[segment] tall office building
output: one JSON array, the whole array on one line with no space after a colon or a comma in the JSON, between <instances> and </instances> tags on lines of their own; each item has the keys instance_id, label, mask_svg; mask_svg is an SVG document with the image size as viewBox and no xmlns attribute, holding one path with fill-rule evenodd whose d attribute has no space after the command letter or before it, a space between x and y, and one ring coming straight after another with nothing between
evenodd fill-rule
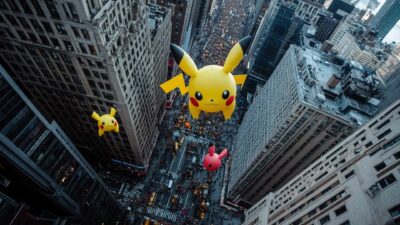
<instances>
[{"instance_id":1,"label":"tall office building","mask_svg":"<svg viewBox=\"0 0 400 225\"><path fill-rule=\"evenodd\" d=\"M359 62L363 67L369 68L375 71L378 68L385 62L388 57L387 53L385 53L382 47L378 43L373 47L371 47L362 42L363 40L354 36L350 33L346 32L338 42L338 43L333 46L332 50L336 52L339 55L347 60L353 60Z\"/></svg>"},{"instance_id":2,"label":"tall office building","mask_svg":"<svg viewBox=\"0 0 400 225\"><path fill-rule=\"evenodd\" d=\"M249 77L245 88L250 92L254 92L255 83L265 83L276 67L288 48L293 43L298 43L300 37L299 33L303 23L301 19L295 16L296 4L284 1L272 0L266 13L259 27L249 52Z\"/></svg>"},{"instance_id":3,"label":"tall office building","mask_svg":"<svg viewBox=\"0 0 400 225\"><path fill-rule=\"evenodd\" d=\"M357 26L358 22L356 21L351 17L347 17L343 19L342 19L339 24L331 35L329 41L334 45L335 45L339 44L344 35L346 35L346 33L353 33L357 28Z\"/></svg>"},{"instance_id":4,"label":"tall office building","mask_svg":"<svg viewBox=\"0 0 400 225\"><path fill-rule=\"evenodd\" d=\"M329 39L331 35L336 29L339 23L339 20L335 19L332 14L328 12L324 12L324 13L319 14L319 18L316 24L317 26L316 32L315 35L315 39L321 42L323 42L328 39Z\"/></svg>"},{"instance_id":5,"label":"tall office building","mask_svg":"<svg viewBox=\"0 0 400 225\"><path fill-rule=\"evenodd\" d=\"M191 31L189 30L191 21L192 6L194 2L193 0L156 0L157 4L168 7L173 8L172 21L171 42L178 45L182 46L186 50L188 50L190 39Z\"/></svg>"},{"instance_id":6,"label":"tall office building","mask_svg":"<svg viewBox=\"0 0 400 225\"><path fill-rule=\"evenodd\" d=\"M244 117L236 138L235 149L230 167L227 199L245 207L249 207L263 197L266 193L279 188L299 173L316 159L350 134L360 125L368 121L377 111L375 106L379 101L381 83L375 74L371 75L362 70L358 64L345 62L313 50L292 45L286 53L270 78L255 98Z\"/></svg>"},{"instance_id":7,"label":"tall office building","mask_svg":"<svg viewBox=\"0 0 400 225\"><path fill-rule=\"evenodd\" d=\"M334 14L334 18L338 20L341 20L342 18L347 16L351 14L355 7L354 4L352 4L350 0L328 0L326 1L325 1L324 5L326 9Z\"/></svg>"},{"instance_id":8,"label":"tall office building","mask_svg":"<svg viewBox=\"0 0 400 225\"><path fill-rule=\"evenodd\" d=\"M379 37L384 38L390 31L400 19L400 0L386 0L382 7L380 9L370 22L370 26L378 31L378 33Z\"/></svg>"},{"instance_id":9,"label":"tall office building","mask_svg":"<svg viewBox=\"0 0 400 225\"><path fill-rule=\"evenodd\" d=\"M247 211L244 225L273 225L318 224L359 225L372 224L377 225L400 224L400 181L400 120L400 101L397 101L324 155L302 171L301 173L279 189L268 194Z\"/></svg>"},{"instance_id":10,"label":"tall office building","mask_svg":"<svg viewBox=\"0 0 400 225\"><path fill-rule=\"evenodd\" d=\"M387 60L376 70L376 72L380 77L386 81L393 75L395 74L395 71L400 69L400 45L399 45L394 49L393 49Z\"/></svg>"},{"instance_id":11,"label":"tall office building","mask_svg":"<svg viewBox=\"0 0 400 225\"><path fill-rule=\"evenodd\" d=\"M166 81L168 74L168 70L165 65L168 61L169 55L169 50L171 31L171 11L169 8L153 4L148 4L149 10L149 17L148 24L151 34L151 44L152 42L151 51L152 49L151 55L156 57L153 57L154 73L155 71L154 78L155 76L154 83L156 84L160 84ZM165 111L163 107L166 100L166 96L165 94L158 85L153 85L155 96L156 100L153 105L153 110L160 113L157 117L160 123L163 118Z\"/></svg>"},{"instance_id":12,"label":"tall office building","mask_svg":"<svg viewBox=\"0 0 400 225\"><path fill-rule=\"evenodd\" d=\"M0 65L0 206L0 220L2 225L13 224L40 224L44 221L53 224L85 224L89 225L108 224L118 224L122 210L99 177L59 126L54 121L49 123L17 86L17 85Z\"/></svg>"},{"instance_id":13,"label":"tall office building","mask_svg":"<svg viewBox=\"0 0 400 225\"><path fill-rule=\"evenodd\" d=\"M296 5L295 13L296 17L300 18L301 20L307 24L315 25L318 19L320 13L323 6L324 0L285 0L292 3Z\"/></svg>"},{"instance_id":14,"label":"tall office building","mask_svg":"<svg viewBox=\"0 0 400 225\"><path fill-rule=\"evenodd\" d=\"M169 36L165 36L157 45L151 41L155 29L167 29L159 32L168 35L170 16L165 16L157 27L150 28L149 9L143 0L126 1L122 0L111 1L103 0L82 1L48 0L43 1L31 0L29 1L0 1L0 61L18 83L26 89L33 102L43 111L47 118L56 120L92 164L107 166L112 161L117 163L123 169L145 170L158 134L156 118L164 99L156 99L160 92L158 85L165 77L160 77L163 72L167 70L167 63L163 61L168 55ZM102 138L97 135L97 122L90 117L93 111L103 114L108 113L111 106L116 106L120 128L120 133L107 133ZM158 47L160 55L153 55Z\"/></svg>"}]
</instances>

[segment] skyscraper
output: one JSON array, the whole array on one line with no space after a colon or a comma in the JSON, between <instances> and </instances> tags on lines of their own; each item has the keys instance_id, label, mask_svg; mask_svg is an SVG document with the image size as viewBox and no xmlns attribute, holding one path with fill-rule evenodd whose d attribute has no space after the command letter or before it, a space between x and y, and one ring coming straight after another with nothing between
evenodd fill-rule
<instances>
[{"instance_id":1,"label":"skyscraper","mask_svg":"<svg viewBox=\"0 0 400 225\"><path fill-rule=\"evenodd\" d=\"M172 8L173 10L172 21L171 42L175 44L180 45L186 50L188 50L190 39L191 31L188 32L189 27L191 27L191 23L192 5L195 4L193 0L156 0L157 4Z\"/></svg>"},{"instance_id":2,"label":"skyscraper","mask_svg":"<svg viewBox=\"0 0 400 225\"><path fill-rule=\"evenodd\" d=\"M351 14L355 7L350 1L346 0L326 0L324 4L328 11L334 13L334 18L338 20L341 20L342 18Z\"/></svg>"},{"instance_id":3,"label":"skyscraper","mask_svg":"<svg viewBox=\"0 0 400 225\"><path fill-rule=\"evenodd\" d=\"M316 34L315 35L316 40L323 42L328 39L335 30L339 23L339 22L337 19L333 18L332 14L328 12L324 12L319 15L320 16L316 24L317 26Z\"/></svg>"},{"instance_id":4,"label":"skyscraper","mask_svg":"<svg viewBox=\"0 0 400 225\"><path fill-rule=\"evenodd\" d=\"M243 225L302 224L322 224L359 225L372 224L377 225L400 224L400 196L398 195L400 174L400 128L400 101L397 101L379 114L366 124L314 162L286 184L276 191L269 193L246 212L246 219Z\"/></svg>"},{"instance_id":5,"label":"skyscraper","mask_svg":"<svg viewBox=\"0 0 400 225\"><path fill-rule=\"evenodd\" d=\"M255 83L265 83L285 53L291 43L297 43L300 37L299 33L303 24L302 20L295 16L296 5L291 2L272 0L266 13L259 27L249 52L249 76L246 87L250 92L254 92Z\"/></svg>"},{"instance_id":6,"label":"skyscraper","mask_svg":"<svg viewBox=\"0 0 400 225\"><path fill-rule=\"evenodd\" d=\"M384 38L390 31L400 19L400 0L386 0L382 7L372 19L369 24L373 28L377 30L378 32L379 37Z\"/></svg>"},{"instance_id":7,"label":"skyscraper","mask_svg":"<svg viewBox=\"0 0 400 225\"><path fill-rule=\"evenodd\" d=\"M48 118L56 120L92 164L106 166L113 162L124 167L141 171L145 170L158 134L157 127L157 116L165 98L160 98L159 82L166 78L167 63L168 51L170 23L170 14L166 14L154 27L149 26L149 9L143 0L127 1L123 0L111 1L103 0L81 1L46 0L44 1L32 0L30 1L0 1L0 61L13 77L27 92L34 102ZM109 112L111 106L117 107L117 118L120 123L120 132L97 137L97 123L90 117L93 111L103 114ZM151 36L160 32L159 36L166 35L160 40ZM156 45L153 41L158 41Z\"/></svg>"},{"instance_id":8,"label":"skyscraper","mask_svg":"<svg viewBox=\"0 0 400 225\"><path fill-rule=\"evenodd\" d=\"M370 75L366 73L356 64L352 64L337 60L332 60L322 53L292 45L286 53L270 78L261 89L246 113L238 131L230 172L227 198L234 202L247 207L255 203L270 191L277 189L299 173L323 153L334 146L376 113L376 106L380 93L378 88L381 84L374 74Z\"/></svg>"},{"instance_id":9,"label":"skyscraper","mask_svg":"<svg viewBox=\"0 0 400 225\"><path fill-rule=\"evenodd\" d=\"M49 123L17 86L17 85L0 65L0 188L0 212L1 224L41 224L40 220L55 222L51 224L68 224L72 222L82 224L115 224L119 221L122 210L94 170L84 158L56 122ZM32 221L28 220L27 213L32 217ZM11 206L20 210L9 210ZM3 205L10 205L4 208Z\"/></svg>"}]
</instances>

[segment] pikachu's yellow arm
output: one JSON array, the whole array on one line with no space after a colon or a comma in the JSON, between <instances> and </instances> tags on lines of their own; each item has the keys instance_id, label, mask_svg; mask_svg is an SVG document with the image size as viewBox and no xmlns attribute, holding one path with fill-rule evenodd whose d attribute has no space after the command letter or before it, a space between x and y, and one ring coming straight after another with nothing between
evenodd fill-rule
<instances>
[{"instance_id":1,"label":"pikachu's yellow arm","mask_svg":"<svg viewBox=\"0 0 400 225\"><path fill-rule=\"evenodd\" d=\"M174 77L160 85L160 86L165 93L169 93L170 92L176 88L179 88L181 95L185 95L188 91L189 90L188 87L186 87L183 75L181 72L180 74Z\"/></svg>"},{"instance_id":2,"label":"pikachu's yellow arm","mask_svg":"<svg viewBox=\"0 0 400 225\"><path fill-rule=\"evenodd\" d=\"M100 121L100 117L94 110L91 117L97 121Z\"/></svg>"},{"instance_id":3,"label":"pikachu's yellow arm","mask_svg":"<svg viewBox=\"0 0 400 225\"><path fill-rule=\"evenodd\" d=\"M234 75L234 77L236 84L241 86L242 87L245 82L245 81L247 77L247 75L245 74L241 74L239 75Z\"/></svg>"}]
</instances>

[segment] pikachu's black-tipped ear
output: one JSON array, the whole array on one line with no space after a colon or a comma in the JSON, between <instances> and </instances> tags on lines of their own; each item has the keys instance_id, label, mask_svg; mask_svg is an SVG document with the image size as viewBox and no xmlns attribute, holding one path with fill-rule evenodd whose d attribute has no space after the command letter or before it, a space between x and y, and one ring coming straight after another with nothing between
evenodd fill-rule
<instances>
[{"instance_id":1,"label":"pikachu's black-tipped ear","mask_svg":"<svg viewBox=\"0 0 400 225\"><path fill-rule=\"evenodd\" d=\"M237 66L240 62L244 55L244 54L249 47L251 42L251 38L252 37L248 36L238 41L240 42L236 43L230 51L225 61L224 66L224 71L225 73L229 73L233 71Z\"/></svg>"},{"instance_id":2,"label":"pikachu's black-tipped ear","mask_svg":"<svg viewBox=\"0 0 400 225\"><path fill-rule=\"evenodd\" d=\"M195 77L196 76L198 71L197 67L194 62L188 54L182 49L178 46L174 44L170 44L170 49L173 57L177 63L180 69L186 74L191 77Z\"/></svg>"}]
</instances>

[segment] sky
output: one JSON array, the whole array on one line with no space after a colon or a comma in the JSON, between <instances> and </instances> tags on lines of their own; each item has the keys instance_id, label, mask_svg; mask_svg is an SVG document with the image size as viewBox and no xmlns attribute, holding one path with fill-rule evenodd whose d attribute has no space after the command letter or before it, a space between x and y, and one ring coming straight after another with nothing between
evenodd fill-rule
<instances>
[{"instance_id":1,"label":"sky","mask_svg":"<svg viewBox=\"0 0 400 225\"><path fill-rule=\"evenodd\" d=\"M398 22L394 27L383 40L383 42L385 42L389 43L394 41L399 44L400 40L400 21L398 21ZM361 9L365 8L369 1L370 0L360 0L358 4L356 6L357 8L361 8ZM376 14L376 13L381 7L386 0L381 0L377 2L381 3L373 13Z\"/></svg>"}]
</instances>

